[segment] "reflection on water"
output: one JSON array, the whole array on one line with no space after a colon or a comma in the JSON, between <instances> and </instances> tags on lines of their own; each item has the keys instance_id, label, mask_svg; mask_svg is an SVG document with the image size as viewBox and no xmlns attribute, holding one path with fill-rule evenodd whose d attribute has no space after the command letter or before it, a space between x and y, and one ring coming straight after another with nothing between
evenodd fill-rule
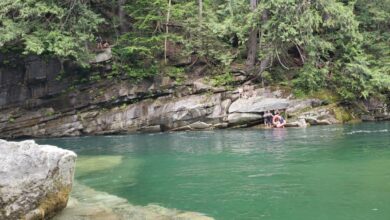
<instances>
[{"instance_id":1,"label":"reflection on water","mask_svg":"<svg viewBox=\"0 0 390 220\"><path fill-rule=\"evenodd\" d=\"M286 129L272 129L272 135L275 140L282 141L284 140L287 134L285 134L289 131ZM303 128L302 130L304 130Z\"/></svg>"},{"instance_id":2,"label":"reflection on water","mask_svg":"<svg viewBox=\"0 0 390 220\"><path fill-rule=\"evenodd\" d=\"M137 205L156 203L166 207L200 212L219 219L381 219L390 219L390 169L390 123L367 123L353 125L261 130L231 130L127 135L119 136L107 136L37 140L41 143L49 143L73 150L79 155L76 176L77 181L94 189L122 197Z\"/></svg>"}]
</instances>

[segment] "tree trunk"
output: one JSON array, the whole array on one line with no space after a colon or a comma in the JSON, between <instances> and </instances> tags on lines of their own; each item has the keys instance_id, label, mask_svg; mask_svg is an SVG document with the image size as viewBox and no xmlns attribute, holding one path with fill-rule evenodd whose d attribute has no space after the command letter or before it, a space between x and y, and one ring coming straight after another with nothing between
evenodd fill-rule
<instances>
[{"instance_id":1,"label":"tree trunk","mask_svg":"<svg viewBox=\"0 0 390 220\"><path fill-rule=\"evenodd\" d=\"M257 35L258 31L258 28L256 27L252 27L249 34L249 38L247 42L247 56L246 65L249 70L253 69L256 63L257 53L258 39ZM254 12L257 6L257 0L250 0L251 10Z\"/></svg>"},{"instance_id":2,"label":"tree trunk","mask_svg":"<svg viewBox=\"0 0 390 220\"><path fill-rule=\"evenodd\" d=\"M168 42L166 41L168 41L169 27L170 14L171 6L171 0L169 0L168 5L167 13L166 24L165 29L166 27L166 33L164 45L164 59L166 65L167 62L167 48L168 50L167 46Z\"/></svg>"},{"instance_id":3,"label":"tree trunk","mask_svg":"<svg viewBox=\"0 0 390 220\"><path fill-rule=\"evenodd\" d=\"M126 2L126 0L118 0L118 17L119 21L120 33L125 33L129 31L129 28L127 24L126 17L126 13L124 11L124 6Z\"/></svg>"},{"instance_id":4,"label":"tree trunk","mask_svg":"<svg viewBox=\"0 0 390 220\"><path fill-rule=\"evenodd\" d=\"M260 62L260 69L258 70L257 77L261 77L262 79L262 73L266 70L269 65L272 65L272 56L271 54L267 54ZM261 18L262 22L263 25L268 19L268 14L267 10L263 10ZM260 50L262 50L263 49L262 44L262 40L264 32L265 31L261 30L260 35ZM263 84L263 79L262 82Z\"/></svg>"},{"instance_id":5,"label":"tree trunk","mask_svg":"<svg viewBox=\"0 0 390 220\"><path fill-rule=\"evenodd\" d=\"M272 65L273 61L272 53L271 53L268 51L267 50L269 49L269 45L263 45L262 39L264 34L264 32L260 27L259 36L260 36L258 49L261 50L262 50L263 54L265 51L266 55L261 59L259 67L252 67L253 77L250 78L250 81L255 81L261 79L263 86L264 86L263 76L262 75L264 71ZM268 19L268 11L264 10L262 13L261 20L263 25Z\"/></svg>"},{"instance_id":6,"label":"tree trunk","mask_svg":"<svg viewBox=\"0 0 390 220\"><path fill-rule=\"evenodd\" d=\"M200 24L202 22L203 18L203 0L198 0L199 6L199 18Z\"/></svg>"}]
</instances>

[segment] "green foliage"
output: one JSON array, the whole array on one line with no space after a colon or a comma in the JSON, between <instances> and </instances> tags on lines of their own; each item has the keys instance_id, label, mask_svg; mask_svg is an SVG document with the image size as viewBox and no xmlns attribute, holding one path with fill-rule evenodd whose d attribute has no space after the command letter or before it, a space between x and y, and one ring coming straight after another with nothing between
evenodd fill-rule
<instances>
[{"instance_id":1,"label":"green foliage","mask_svg":"<svg viewBox=\"0 0 390 220\"><path fill-rule=\"evenodd\" d=\"M270 53L276 65L295 66L288 51L296 47L300 55L295 59L299 59L305 64L298 70L293 82L296 89L304 93L309 93L325 88L333 89L339 93L342 98L349 100L359 98L365 98L379 91L385 92L389 90L389 33L389 13L385 13L389 6L389 0L380 0L370 1L366 0L348 1L326 0L300 1L278 0L262 1L254 13L257 18L252 21L263 31L260 48L259 59ZM266 11L268 19L257 19ZM373 54L368 54L370 49Z\"/></svg>"},{"instance_id":2,"label":"green foliage","mask_svg":"<svg viewBox=\"0 0 390 220\"><path fill-rule=\"evenodd\" d=\"M355 6L356 18L360 23L360 32L363 34L364 38L362 45L364 52L364 56L367 61L367 65L370 71L369 85L372 93L381 92L385 94L390 91L390 24L390 0L357 0Z\"/></svg>"},{"instance_id":3,"label":"green foliage","mask_svg":"<svg viewBox=\"0 0 390 220\"><path fill-rule=\"evenodd\" d=\"M89 78L90 81L100 81L101 79L101 77L99 73L93 73L95 74L91 74L91 76Z\"/></svg>"},{"instance_id":4,"label":"green foliage","mask_svg":"<svg viewBox=\"0 0 390 220\"><path fill-rule=\"evenodd\" d=\"M182 84L184 82L185 78L185 70L184 68L174 67L166 67L164 70L164 74L174 79L177 84Z\"/></svg>"},{"instance_id":5,"label":"green foliage","mask_svg":"<svg viewBox=\"0 0 390 220\"><path fill-rule=\"evenodd\" d=\"M49 117L54 115L56 113L54 111L48 110L44 113L46 114L44 115Z\"/></svg>"},{"instance_id":6,"label":"green foliage","mask_svg":"<svg viewBox=\"0 0 390 220\"><path fill-rule=\"evenodd\" d=\"M248 70L251 74L257 74L268 84L293 86L297 94L311 94L325 90L335 91L343 100L364 99L377 94L389 94L390 88L390 0L259 0L256 9L251 9L249 0L202 0L202 9L197 1L188 0L178 1L157 0L143 0L125 1L124 6L117 0L104 1L100 0L83 1L75 0L54 1L48 0L1 0L0 5L0 52L25 53L33 53L43 55L54 55L64 59L72 59L84 64L88 63L90 52L87 47L93 39L93 33L100 32L107 33L105 24L112 25L111 35L115 32L117 38L113 45L113 72L107 75L108 79L126 75L138 81L159 74L166 75L176 80L179 84L184 81L185 72L183 67L172 67L174 63L182 58L195 58L196 62L184 68L189 71L193 65L205 64L212 83L217 86L234 84L234 77L230 74L232 65L246 60L251 30L258 30L257 58L254 71ZM130 31L126 32L119 31L120 15L110 15L122 5L131 26ZM265 60L270 61L263 70L261 66ZM9 65L9 60L3 60L1 65ZM215 74L213 70L217 70L224 74ZM108 20L104 24L102 16Z\"/></svg>"},{"instance_id":7,"label":"green foliage","mask_svg":"<svg viewBox=\"0 0 390 220\"><path fill-rule=\"evenodd\" d=\"M308 63L304 65L300 70L299 68L299 73L297 78L293 80L293 83L295 87L304 92L309 93L307 92L317 91L325 87L326 83L326 78L329 73L329 72L328 68L324 67L325 68L317 68L313 65Z\"/></svg>"},{"instance_id":8,"label":"green foliage","mask_svg":"<svg viewBox=\"0 0 390 220\"><path fill-rule=\"evenodd\" d=\"M89 52L86 46L88 42L93 41L93 31L96 31L99 24L103 22L99 15L93 12L84 1L72 0L59 1L43 0L2 0L0 3L0 47L12 45L23 45L24 53L45 54L51 54L63 58L70 58L82 64L87 64L89 59Z\"/></svg>"},{"instance_id":9,"label":"green foliage","mask_svg":"<svg viewBox=\"0 0 390 220\"><path fill-rule=\"evenodd\" d=\"M114 64L113 68L113 72L116 74L124 74L129 77L133 79L137 82L143 79L147 78L152 77L158 74L159 72L158 68L154 65L147 67L137 67L125 64L122 65Z\"/></svg>"},{"instance_id":10,"label":"green foliage","mask_svg":"<svg viewBox=\"0 0 390 220\"><path fill-rule=\"evenodd\" d=\"M133 25L134 29L132 32L126 33L120 36L113 49L114 59L114 72L121 74L125 74L130 77L137 80L153 76L162 71L162 66L158 60L162 58L165 36L172 40L177 38L174 34L164 34L164 28L163 24L167 10L167 2L160 0L147 1L145 0L137 0L126 5L126 10L129 16L134 19Z\"/></svg>"},{"instance_id":11,"label":"green foliage","mask_svg":"<svg viewBox=\"0 0 390 220\"><path fill-rule=\"evenodd\" d=\"M113 50L117 63L127 63L132 64L138 66L143 66L144 64L149 65L152 63L156 63L155 61L159 54L162 50L162 46L163 36L137 36L133 34L128 33L121 36Z\"/></svg>"},{"instance_id":12,"label":"green foliage","mask_svg":"<svg viewBox=\"0 0 390 220\"><path fill-rule=\"evenodd\" d=\"M232 34L229 29L229 26L233 23L228 23L223 16L219 16L221 12L219 10L218 5L214 5L212 2L205 1L202 9L203 11L202 15L198 15L198 7L192 7L192 10L188 10L182 22L184 31L183 43L184 45L184 53L188 55L192 54L205 61L207 64L212 66L227 67L232 63L234 56L230 50L230 42L226 39Z\"/></svg>"},{"instance_id":13,"label":"green foliage","mask_svg":"<svg viewBox=\"0 0 390 220\"><path fill-rule=\"evenodd\" d=\"M13 117L9 117L8 120L9 123L14 123L15 122L15 118Z\"/></svg>"},{"instance_id":14,"label":"green foliage","mask_svg":"<svg viewBox=\"0 0 390 220\"><path fill-rule=\"evenodd\" d=\"M234 82L234 78L233 74L229 72L225 72L225 73L211 77L211 84L214 86L228 86L233 84Z\"/></svg>"}]
</instances>

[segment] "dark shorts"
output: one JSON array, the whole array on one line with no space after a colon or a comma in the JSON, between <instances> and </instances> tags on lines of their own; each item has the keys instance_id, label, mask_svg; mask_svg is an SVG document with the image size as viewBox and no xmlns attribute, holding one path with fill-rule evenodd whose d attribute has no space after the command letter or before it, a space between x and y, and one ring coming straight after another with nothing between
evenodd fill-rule
<instances>
[{"instance_id":1,"label":"dark shorts","mask_svg":"<svg viewBox=\"0 0 390 220\"><path fill-rule=\"evenodd\" d=\"M265 118L265 124L272 124L272 116L268 116L266 117Z\"/></svg>"}]
</instances>

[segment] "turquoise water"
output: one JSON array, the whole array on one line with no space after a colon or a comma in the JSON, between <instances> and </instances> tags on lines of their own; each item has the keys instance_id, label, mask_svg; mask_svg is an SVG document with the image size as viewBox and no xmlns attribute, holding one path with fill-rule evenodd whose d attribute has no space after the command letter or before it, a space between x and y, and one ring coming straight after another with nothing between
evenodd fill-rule
<instances>
[{"instance_id":1,"label":"turquoise water","mask_svg":"<svg viewBox=\"0 0 390 220\"><path fill-rule=\"evenodd\" d=\"M390 123L364 123L360 124L301 128L265 130L228 130L130 135L48 139L36 140L40 143L51 144L75 151L79 156L75 178L81 183L96 189L125 198L131 203L139 205L154 203L170 208L200 212L217 219L235 219L310 220L315 219L352 220L386 220L390 219Z\"/></svg>"}]
</instances>

